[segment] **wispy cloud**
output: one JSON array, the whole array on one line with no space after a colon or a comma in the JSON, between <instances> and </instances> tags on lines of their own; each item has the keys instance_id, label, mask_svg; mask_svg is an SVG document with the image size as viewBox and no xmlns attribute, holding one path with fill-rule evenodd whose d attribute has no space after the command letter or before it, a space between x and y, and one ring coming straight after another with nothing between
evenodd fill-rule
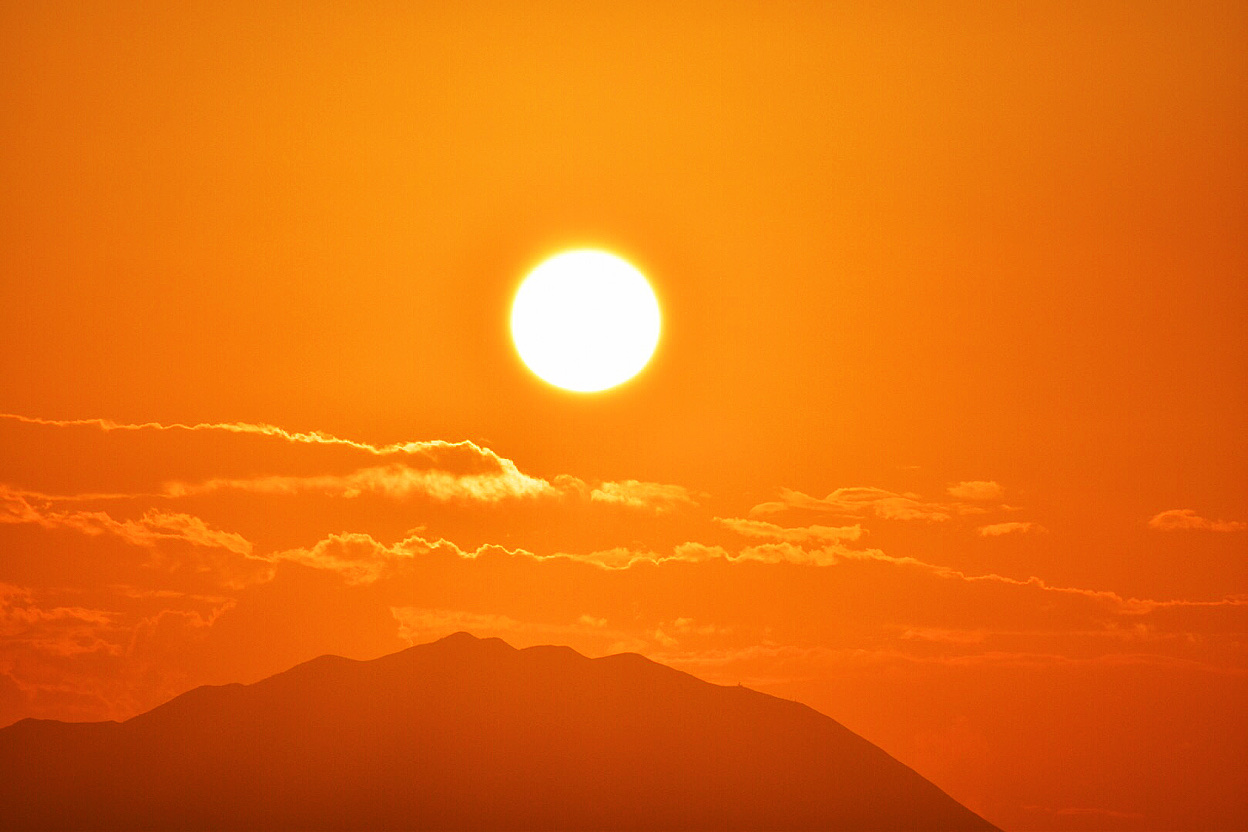
<instances>
[{"instance_id":1,"label":"wispy cloud","mask_svg":"<svg viewBox=\"0 0 1248 832\"><path fill-rule=\"evenodd\" d=\"M873 487L848 487L837 489L820 499L791 489L782 489L779 500L760 504L753 507L749 513L756 516L775 513L791 509L802 509L833 513L847 517L873 516L891 520L919 520L936 522L947 521L956 514L983 513L982 507L924 500L920 495L912 493L900 493Z\"/></svg>"},{"instance_id":2,"label":"wispy cloud","mask_svg":"<svg viewBox=\"0 0 1248 832\"><path fill-rule=\"evenodd\" d=\"M109 655L120 655L123 649L116 643L101 637L102 631L115 629L114 615L107 611L76 606L40 606L32 590L8 584L0 584L0 638L8 645L19 645L44 653L59 656L69 656L99 652Z\"/></svg>"},{"instance_id":3,"label":"wispy cloud","mask_svg":"<svg viewBox=\"0 0 1248 832\"><path fill-rule=\"evenodd\" d=\"M252 544L240 535L213 528L202 519L188 514L148 510L138 519L117 520L104 511L62 511L32 503L24 494L0 486L0 522L13 524L30 523L49 529L71 529L87 535L113 535L133 545L152 548L165 541L180 541L196 546L222 549L244 556L252 552Z\"/></svg>"},{"instance_id":4,"label":"wispy cloud","mask_svg":"<svg viewBox=\"0 0 1248 832\"><path fill-rule=\"evenodd\" d=\"M171 572L195 573L206 576L223 588L237 589L268 581L272 576L272 565L253 555L253 544L242 535L216 528L201 518L190 514L149 509L137 518L118 519L104 511L61 510L0 485L0 524L31 524L51 531L68 530L92 537L111 537L149 552L145 566Z\"/></svg>"},{"instance_id":5,"label":"wispy cloud","mask_svg":"<svg viewBox=\"0 0 1248 832\"><path fill-rule=\"evenodd\" d=\"M176 498L227 491L269 495L314 494L345 498L373 495L394 499L423 497L439 502L496 502L543 497L580 500L597 504L621 506L664 513L696 504L699 496L683 486L630 479L592 484L571 474L558 474L551 481L522 472L515 462L473 442L409 441L379 445L335 436L321 431L293 431L266 423L231 422L211 423L122 423L104 419L54 420L0 413L0 418L24 424L58 428L83 428L109 432L203 432L265 437L296 445L331 446L391 460L380 464L375 461L352 470L294 474L278 473L241 477L214 477L202 480L168 479L159 490L144 492L97 492L62 495L22 492L27 496L60 503L148 498ZM336 467L341 469L343 457L338 458Z\"/></svg>"},{"instance_id":6,"label":"wispy cloud","mask_svg":"<svg viewBox=\"0 0 1248 832\"><path fill-rule=\"evenodd\" d=\"M983 537L995 537L1010 534L1039 533L1047 531L1044 527L1039 524L1028 521L1014 521L980 526L977 530L979 535Z\"/></svg>"},{"instance_id":7,"label":"wispy cloud","mask_svg":"<svg viewBox=\"0 0 1248 832\"><path fill-rule=\"evenodd\" d=\"M1001 485L994 481L964 481L951 486L946 490L949 495L959 499L981 501L994 501L1004 499L1004 490Z\"/></svg>"},{"instance_id":8,"label":"wispy cloud","mask_svg":"<svg viewBox=\"0 0 1248 832\"><path fill-rule=\"evenodd\" d=\"M1126 614L1145 614L1161 608L1239 606L1248 605L1248 595L1229 595L1217 600L1160 600L1125 597L1112 591L1053 585L1035 576L1019 579L997 574L972 574L907 556L892 556L879 549L850 548L837 539L806 547L787 539L808 537L808 542L849 534L843 528L827 533L788 529L766 523L756 526L741 526L758 536L773 536L773 541L745 547L733 553L723 547L688 541L666 552L624 546L583 552L557 552L545 554L487 544L468 551L447 540L410 536L389 546L364 533L333 534L308 547L289 548L268 554L255 554L251 543L239 534L216 529L194 515L149 510L137 519L118 520L103 511L62 511L34 505L22 495L0 490L0 523L31 523L50 529L65 528L89 535L111 535L137 546L157 550L163 542L176 541L199 547L220 549L237 557L221 575L228 585L243 585L272 578L272 572L257 567L288 561L338 573L349 584L370 584L421 555L440 552L471 560L489 552L538 560L569 560L612 570L628 569L639 564L658 565L671 562L695 563L716 560L825 567L840 563L869 561L919 569L942 578L972 583L993 583L1081 597L1103 602ZM235 575L243 565L251 568Z\"/></svg>"},{"instance_id":9,"label":"wispy cloud","mask_svg":"<svg viewBox=\"0 0 1248 832\"><path fill-rule=\"evenodd\" d=\"M503 459L493 452L470 441L451 442L439 440L398 442L380 445L338 437L322 431L292 431L272 424L243 422L165 423L156 422L126 423L100 418L59 420L4 413L0 418L27 424L54 427L89 427L108 432L163 431L186 432L220 432L271 437L298 444L345 446L379 456L401 454L416 455L448 450L461 450L484 457Z\"/></svg>"},{"instance_id":10,"label":"wispy cloud","mask_svg":"<svg viewBox=\"0 0 1248 832\"><path fill-rule=\"evenodd\" d=\"M696 505L696 501L690 491L683 486L633 480L626 480L617 482L605 482L590 492L590 501L651 510L658 512L667 512L685 506Z\"/></svg>"},{"instance_id":11,"label":"wispy cloud","mask_svg":"<svg viewBox=\"0 0 1248 832\"><path fill-rule=\"evenodd\" d=\"M920 627L911 627L901 631L900 638L907 641L914 640L943 644L958 645L980 644L984 642L989 634L987 630L958 630L946 628Z\"/></svg>"},{"instance_id":12,"label":"wispy cloud","mask_svg":"<svg viewBox=\"0 0 1248 832\"><path fill-rule=\"evenodd\" d=\"M803 543L854 540L860 539L865 532L860 524L838 527L815 525L794 528L784 527L765 521L737 518L717 518L713 520L723 527L744 536L799 544Z\"/></svg>"},{"instance_id":13,"label":"wispy cloud","mask_svg":"<svg viewBox=\"0 0 1248 832\"><path fill-rule=\"evenodd\" d=\"M284 550L261 557L272 563L287 561L336 572L350 583L372 583L423 554L444 553L471 560L489 553L542 561L567 560L610 570L624 570L640 565L660 565L668 563L696 563L719 560L734 563L784 564L813 567L832 567L839 564L871 562L920 570L939 578L974 584L994 584L1081 598L1104 604L1119 614L1141 615L1168 608L1248 607L1248 594L1228 595L1218 599L1200 600L1177 599L1165 600L1128 597L1112 591L1055 585L1035 576L1020 579L994 573L974 574L911 557L890 555L879 549L856 549L837 542L809 548L782 540L744 547L734 554L723 547L690 541L663 552L644 548L618 547L581 553L571 552L537 553L487 544L468 551L445 539L433 541L415 535L391 545L382 544L368 534L333 534L310 547Z\"/></svg>"},{"instance_id":14,"label":"wispy cloud","mask_svg":"<svg viewBox=\"0 0 1248 832\"><path fill-rule=\"evenodd\" d=\"M231 490L270 495L316 494L347 498L369 494L399 499L420 495L439 502L466 501L494 503L506 500L545 497L565 497L664 513L697 503L690 491L683 486L639 481L605 482L594 488L572 475L559 475L553 482L523 474L510 459L500 459L494 470L466 472L433 468L418 468L402 463L370 467L343 474L275 475L247 478L218 478L196 483L171 482L165 485L164 496L177 497Z\"/></svg>"},{"instance_id":15,"label":"wispy cloud","mask_svg":"<svg viewBox=\"0 0 1248 832\"><path fill-rule=\"evenodd\" d=\"M401 464L365 468L346 474L329 474L302 476L275 475L249 478L217 478L194 484L173 482L166 485L166 496L175 497L229 490L271 495L292 495L309 493L350 498L369 493L398 499L420 494L437 501L469 500L485 502L531 497L552 493L549 482L522 474L511 461L502 459L498 470L481 473L460 473L437 469L420 469Z\"/></svg>"},{"instance_id":16,"label":"wispy cloud","mask_svg":"<svg viewBox=\"0 0 1248 832\"><path fill-rule=\"evenodd\" d=\"M787 527L757 517L795 507L845 516L941 522L957 515L984 513L980 502L1000 500L1004 489L993 480L962 481L947 488L951 500L928 500L918 494L868 487L840 488L819 499L794 490L783 490L779 501L754 506L752 518L715 518L720 527L760 542L734 550L692 539L669 549L633 544L582 551L537 552L491 545L466 550L449 541L412 536L387 546L364 532L333 534L307 547L288 547L260 555L243 536L219 529L191 514L150 509L137 518L117 518L104 511L63 510L54 500L7 488L0 491L0 523L33 523L48 529L69 528L88 535L109 535L157 552L169 541L228 553L237 561L269 570L256 575L255 580L268 580L276 563L289 562L334 572L350 583L371 584L420 556L442 552L469 560L492 552L539 561L568 560L614 571L638 566L715 561L829 567L843 563L872 562L925 571L940 578L970 583L990 583L1097 600L1124 614L1142 614L1168 607L1240 606L1248 602L1248 596L1228 596L1214 600L1162 600L1130 598L1111 591L1052 585L1039 577L1015 578L994 573L974 574L873 548L851 548L865 533L860 523ZM513 462L473 443L409 442L375 445L316 432L296 432L271 425L241 422L182 424L145 423L125 424L102 419L48 420L0 413L0 418L36 425L79 427L107 431L210 431L263 436L294 444L346 446L374 456L402 457L341 474L209 479L198 483L171 482L164 495L169 498L232 489L268 494L326 493L347 498L369 493L399 498L417 493L438 501L459 500L490 502L546 495L662 512L696 504L698 496L680 486L630 479L591 486L568 474L549 481L522 473ZM1246 523L1206 520L1187 509L1161 512L1149 522L1153 528L1235 531L1248 527ZM984 537L1041 532L1039 524L1018 521L979 526Z\"/></svg>"},{"instance_id":17,"label":"wispy cloud","mask_svg":"<svg viewBox=\"0 0 1248 832\"><path fill-rule=\"evenodd\" d=\"M1177 531L1200 530L1218 532L1234 532L1248 529L1248 523L1237 521L1228 521L1222 520L1212 521L1201 516L1196 511L1189 509L1174 509L1161 512L1151 518L1148 523L1149 527L1162 531Z\"/></svg>"},{"instance_id":18,"label":"wispy cloud","mask_svg":"<svg viewBox=\"0 0 1248 832\"><path fill-rule=\"evenodd\" d=\"M136 592L105 588L84 593L82 589L42 589L0 583L0 671L17 687L22 701L16 710L0 711L0 723L20 715L86 721L127 718L188 689L187 679L177 670L153 660L184 657L189 642L205 638L218 618L237 604L233 599L209 598L173 592L138 592L153 604L135 603ZM66 602L72 598L84 603Z\"/></svg>"},{"instance_id":19,"label":"wispy cloud","mask_svg":"<svg viewBox=\"0 0 1248 832\"><path fill-rule=\"evenodd\" d=\"M419 556L440 552L466 559L472 559L489 552L517 555L532 555L522 550L511 550L491 545L484 545L474 550L466 550L447 540L429 540L415 534L391 545L382 544L370 535L362 533L331 534L310 547L286 549L262 556L271 563L290 562L314 568L336 572L349 584L371 584L398 568L410 563Z\"/></svg>"}]
</instances>

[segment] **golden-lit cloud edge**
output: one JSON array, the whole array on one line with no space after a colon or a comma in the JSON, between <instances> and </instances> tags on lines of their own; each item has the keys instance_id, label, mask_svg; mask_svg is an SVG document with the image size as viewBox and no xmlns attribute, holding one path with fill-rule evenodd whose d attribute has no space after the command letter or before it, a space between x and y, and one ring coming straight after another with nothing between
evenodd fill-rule
<instances>
[{"instance_id":1,"label":"golden-lit cloud edge","mask_svg":"<svg viewBox=\"0 0 1248 832\"><path fill-rule=\"evenodd\" d=\"M365 494L400 500L417 496L440 502L476 502L487 503L542 498L581 499L593 504L664 513L698 505L699 495L680 485L631 480L592 483L571 474L558 474L551 481L522 472L514 461L471 441L452 442L441 440L409 441L380 445L338 437L321 431L292 431L266 423L122 423L104 419L53 420L14 414L0 414L0 418L22 424L58 428L88 428L106 432L203 432L264 437L298 445L335 446L382 457L400 457L383 465L367 465L344 473L278 474L244 477L217 477L199 481L168 480L155 492L101 491L59 495L9 488L9 492L47 501L78 502L160 497L171 499L230 491L279 496L313 494L351 499Z\"/></svg>"}]
</instances>

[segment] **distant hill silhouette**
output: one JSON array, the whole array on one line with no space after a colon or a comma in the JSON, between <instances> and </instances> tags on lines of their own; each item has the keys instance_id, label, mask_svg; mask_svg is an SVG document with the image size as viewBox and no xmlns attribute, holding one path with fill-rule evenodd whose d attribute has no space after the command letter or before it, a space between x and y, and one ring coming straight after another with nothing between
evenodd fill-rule
<instances>
[{"instance_id":1,"label":"distant hill silhouette","mask_svg":"<svg viewBox=\"0 0 1248 832\"><path fill-rule=\"evenodd\" d=\"M589 660L567 647L512 648L504 642L462 633L367 662L326 655L254 684L197 688L125 723L68 723L27 719L0 730L0 829L218 829L441 829L990 830L995 828L910 769L832 720L805 706L740 687L719 687L630 653Z\"/></svg>"}]
</instances>

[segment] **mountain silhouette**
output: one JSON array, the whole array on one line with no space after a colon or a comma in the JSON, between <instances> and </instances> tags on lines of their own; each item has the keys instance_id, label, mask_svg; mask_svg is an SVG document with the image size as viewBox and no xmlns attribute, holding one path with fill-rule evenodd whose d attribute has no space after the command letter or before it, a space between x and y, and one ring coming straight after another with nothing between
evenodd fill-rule
<instances>
[{"instance_id":1,"label":"mountain silhouette","mask_svg":"<svg viewBox=\"0 0 1248 832\"><path fill-rule=\"evenodd\" d=\"M499 639L458 634L367 662L325 655L257 683L199 687L124 723L72 723L27 719L0 730L0 829L370 829L440 829L991 830L996 828L872 744L806 706L739 687L716 686L631 653L589 659L566 647L514 648Z\"/></svg>"}]
</instances>

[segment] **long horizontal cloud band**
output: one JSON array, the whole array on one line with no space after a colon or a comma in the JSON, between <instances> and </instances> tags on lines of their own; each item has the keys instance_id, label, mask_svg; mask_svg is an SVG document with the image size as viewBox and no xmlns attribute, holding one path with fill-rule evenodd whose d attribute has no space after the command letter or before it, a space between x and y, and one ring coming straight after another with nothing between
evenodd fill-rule
<instances>
[{"instance_id":1,"label":"long horizontal cloud band","mask_svg":"<svg viewBox=\"0 0 1248 832\"><path fill-rule=\"evenodd\" d=\"M869 561L924 570L939 577L972 583L988 582L1101 600L1122 613L1140 614L1167 607L1238 606L1248 604L1248 596L1230 596L1214 600L1161 600L1130 598L1111 591L1055 586L1035 576L1019 579L993 573L977 575L904 556L891 556L878 549L852 549L837 541L809 548L790 541L854 538L854 527L816 527L789 529L766 523L719 518L719 524L751 536L771 536L775 541L744 547L733 553L721 546L689 541L666 553L623 547L580 553L537 554L529 551L486 545L469 552L446 540L431 541L414 535L388 547L364 532L332 535L307 548L291 548L268 554L254 554L250 543L237 534L216 529L191 515L148 512L138 520L116 520L104 512L41 510L22 496L0 492L0 523L31 523L50 529L64 528L90 535L110 534L137 546L154 547L162 541L181 541L195 546L220 548L251 561L274 563L287 561L336 572L350 583L368 583L378 580L391 568L424 553L441 551L472 559L490 551L539 560L561 559L585 563L607 569L626 569L640 564L693 563L715 560L824 567L846 562Z\"/></svg>"},{"instance_id":2,"label":"long horizontal cloud band","mask_svg":"<svg viewBox=\"0 0 1248 832\"><path fill-rule=\"evenodd\" d=\"M102 491L61 495L24 491L29 496L58 501L91 501L162 497L173 499L224 491L237 491L270 495L315 494L351 498L367 494L396 499L421 497L440 502L495 502L546 497L580 498L590 503L664 513L698 505L699 496L680 485L630 480L592 484L570 474L560 474L549 480L523 473L515 462L473 442L409 441L380 445L337 437L320 431L300 432L262 423L122 423L104 419L54 420L0 413L0 420L31 426L51 428L82 428L109 433L196 433L269 438L290 445L340 449L369 457L391 457L391 462L351 466L349 470L312 473L274 473L247 477L229 476L197 480L167 479L160 488L149 492Z\"/></svg>"}]
</instances>

